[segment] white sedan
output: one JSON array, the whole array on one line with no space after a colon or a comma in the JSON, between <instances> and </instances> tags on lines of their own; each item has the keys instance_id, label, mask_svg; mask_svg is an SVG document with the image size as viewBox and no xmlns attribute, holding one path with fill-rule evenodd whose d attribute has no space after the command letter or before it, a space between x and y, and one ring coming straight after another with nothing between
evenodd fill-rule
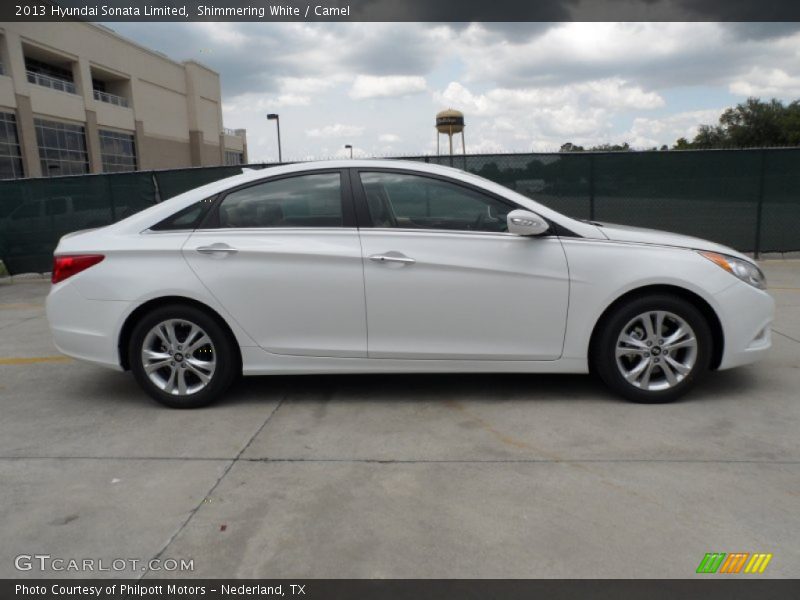
<instances>
[{"instance_id":1,"label":"white sedan","mask_svg":"<svg viewBox=\"0 0 800 600\"><path fill-rule=\"evenodd\" d=\"M56 249L47 312L56 345L64 354L119 370L131 370L142 388L158 401L172 407L199 407L219 398L239 374L482 372L567 373L595 372L610 388L630 400L649 403L672 401L687 391L709 371L755 362L769 351L774 302L765 290L765 278L752 259L719 244L681 235L572 219L498 184L451 168L400 161L352 160L300 164L249 172L194 189L104 228L64 235Z\"/></svg>"}]
</instances>

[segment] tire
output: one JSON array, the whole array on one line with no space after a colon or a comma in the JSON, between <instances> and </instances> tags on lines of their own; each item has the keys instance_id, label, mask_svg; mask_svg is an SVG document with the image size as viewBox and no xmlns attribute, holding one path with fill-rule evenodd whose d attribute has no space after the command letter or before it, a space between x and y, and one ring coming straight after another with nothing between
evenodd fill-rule
<instances>
[{"instance_id":1,"label":"tire","mask_svg":"<svg viewBox=\"0 0 800 600\"><path fill-rule=\"evenodd\" d=\"M146 314L134 327L129 344L129 358L131 370L138 384L153 398L161 404L174 408L197 408L209 405L221 397L241 370L235 341L216 320L203 310L185 304L173 304L157 308Z\"/></svg>"},{"instance_id":2,"label":"tire","mask_svg":"<svg viewBox=\"0 0 800 600\"><path fill-rule=\"evenodd\" d=\"M680 297L667 294L653 294L635 298L616 307L602 320L590 354L593 369L611 390L633 402L650 404L671 402L682 396L695 386L708 373L712 352L712 334L706 319L694 305Z\"/></svg>"}]
</instances>

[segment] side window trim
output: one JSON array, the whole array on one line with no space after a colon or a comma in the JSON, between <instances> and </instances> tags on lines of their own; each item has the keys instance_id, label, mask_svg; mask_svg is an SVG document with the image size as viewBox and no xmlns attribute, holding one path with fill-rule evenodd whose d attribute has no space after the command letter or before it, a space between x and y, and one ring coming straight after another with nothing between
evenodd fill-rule
<instances>
[{"instance_id":1,"label":"side window trim","mask_svg":"<svg viewBox=\"0 0 800 600\"><path fill-rule=\"evenodd\" d=\"M426 178L441 181L470 191L484 196L507 206L512 210L526 208L510 200L473 185L433 173L419 172L407 169L395 168L359 167L350 169L353 188L357 221L359 228L377 228L373 225L366 197L366 193L360 173L394 173ZM442 229L433 229L381 228L399 231L470 233L481 233L486 234L493 232L466 231Z\"/></svg>"},{"instance_id":2,"label":"side window trim","mask_svg":"<svg viewBox=\"0 0 800 600\"><path fill-rule=\"evenodd\" d=\"M360 177L361 173L367 171L366 169L348 168L352 192L352 196L354 203L354 210L356 225L359 229L370 228L374 228L366 199L366 194Z\"/></svg>"},{"instance_id":3,"label":"side window trim","mask_svg":"<svg viewBox=\"0 0 800 600\"><path fill-rule=\"evenodd\" d=\"M200 227L205 222L212 211L220 195L213 195L198 201L179 210L150 227L147 231L156 233L161 232L189 231L193 231ZM193 209L199 204L207 202L209 206L203 210L194 224L184 227L169 227L167 224Z\"/></svg>"},{"instance_id":4,"label":"side window trim","mask_svg":"<svg viewBox=\"0 0 800 600\"><path fill-rule=\"evenodd\" d=\"M338 174L340 178L340 186L342 217L342 225L335 229L356 228L356 223L352 187L350 176L347 169L327 168L329 169L313 169L282 174L253 181L225 190L218 195L212 207L207 213L205 217L196 230L224 229L229 230L236 230L235 226L224 228L220 226L219 211L222 204L229 194L245 189L281 180L319 174ZM291 229L322 229L319 227L297 227ZM274 229L276 228L259 227L258 229Z\"/></svg>"}]
</instances>

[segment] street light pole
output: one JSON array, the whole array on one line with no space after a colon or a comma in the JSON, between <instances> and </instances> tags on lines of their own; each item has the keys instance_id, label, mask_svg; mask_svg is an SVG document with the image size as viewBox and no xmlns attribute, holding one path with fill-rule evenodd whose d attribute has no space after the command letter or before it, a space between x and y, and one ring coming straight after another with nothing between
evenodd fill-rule
<instances>
[{"instance_id":1,"label":"street light pole","mask_svg":"<svg viewBox=\"0 0 800 600\"><path fill-rule=\"evenodd\" d=\"M269 113L271 114L267 114L267 120L276 120L277 132L278 151L279 157L279 163L282 163L281 141L280 132L280 126L279 115L274 113Z\"/></svg>"},{"instance_id":2,"label":"street light pole","mask_svg":"<svg viewBox=\"0 0 800 600\"><path fill-rule=\"evenodd\" d=\"M349 149L350 151L350 159L354 158L353 157L353 146L349 144L348 144L344 146L345 149Z\"/></svg>"}]
</instances>

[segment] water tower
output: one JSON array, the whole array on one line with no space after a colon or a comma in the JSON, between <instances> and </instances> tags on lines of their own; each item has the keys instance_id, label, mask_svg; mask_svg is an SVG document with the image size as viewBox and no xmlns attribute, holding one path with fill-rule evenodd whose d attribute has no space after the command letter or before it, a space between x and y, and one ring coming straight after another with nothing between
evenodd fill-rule
<instances>
[{"instance_id":1,"label":"water tower","mask_svg":"<svg viewBox=\"0 0 800 600\"><path fill-rule=\"evenodd\" d=\"M436 116L437 144L437 155L440 155L440 149L439 140L441 133L449 136L449 148L452 163L453 149L453 135L460 133L462 138L462 153L466 155L464 135L464 129L465 125L463 113L457 110L451 109L440 111Z\"/></svg>"}]
</instances>

